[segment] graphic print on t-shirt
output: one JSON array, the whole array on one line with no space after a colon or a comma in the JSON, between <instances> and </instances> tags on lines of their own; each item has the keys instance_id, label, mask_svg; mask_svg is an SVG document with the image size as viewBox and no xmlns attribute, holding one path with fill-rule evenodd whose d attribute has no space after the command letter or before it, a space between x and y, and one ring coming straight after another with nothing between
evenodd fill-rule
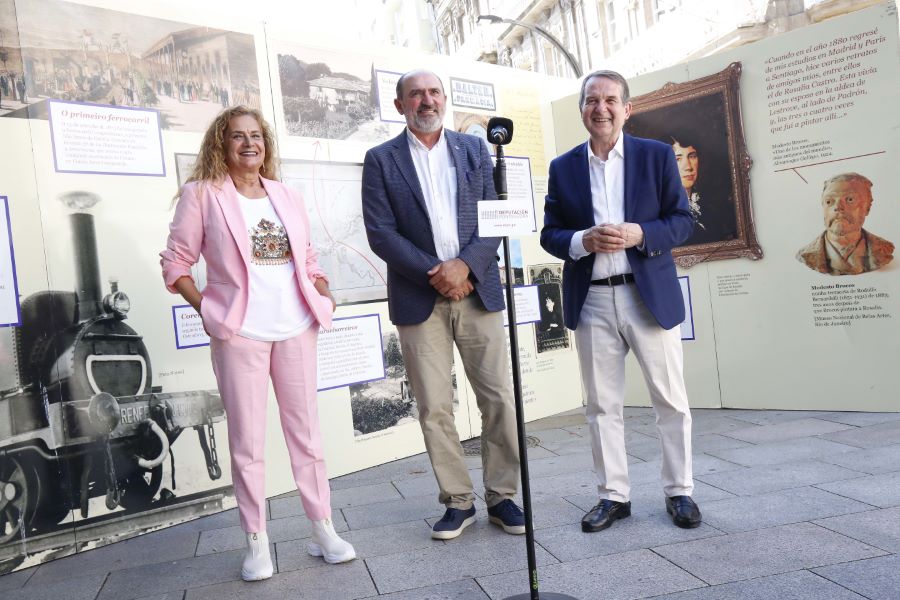
<instances>
[{"instance_id":1,"label":"graphic print on t-shirt","mask_svg":"<svg viewBox=\"0 0 900 600\"><path fill-rule=\"evenodd\" d=\"M256 226L248 230L251 244L251 261L256 264L263 265L280 265L288 263L291 259L291 250L289 241L283 226L277 225L271 221L263 218Z\"/></svg>"}]
</instances>

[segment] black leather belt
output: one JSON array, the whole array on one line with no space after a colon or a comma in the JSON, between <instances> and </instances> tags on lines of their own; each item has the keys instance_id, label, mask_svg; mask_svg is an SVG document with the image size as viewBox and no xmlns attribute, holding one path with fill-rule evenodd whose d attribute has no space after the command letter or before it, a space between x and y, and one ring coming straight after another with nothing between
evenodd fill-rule
<instances>
[{"instance_id":1,"label":"black leather belt","mask_svg":"<svg viewBox=\"0 0 900 600\"><path fill-rule=\"evenodd\" d=\"M634 282L634 277L632 273L627 273L625 274L615 275L607 278L591 280L591 285L614 286Z\"/></svg>"}]
</instances>

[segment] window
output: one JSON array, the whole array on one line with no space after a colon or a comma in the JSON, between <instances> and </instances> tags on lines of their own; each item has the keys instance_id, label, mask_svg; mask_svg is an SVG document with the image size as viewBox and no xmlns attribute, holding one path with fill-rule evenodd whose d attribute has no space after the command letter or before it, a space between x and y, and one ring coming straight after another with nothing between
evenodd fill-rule
<instances>
[{"instance_id":1,"label":"window","mask_svg":"<svg viewBox=\"0 0 900 600\"><path fill-rule=\"evenodd\" d=\"M621 48L625 43L638 36L642 28L642 4L637 0L601 0L601 10L605 23L605 34L610 52L614 52ZM654 0L654 2L660 2L665 0Z\"/></svg>"},{"instance_id":2,"label":"window","mask_svg":"<svg viewBox=\"0 0 900 600\"><path fill-rule=\"evenodd\" d=\"M653 18L654 21L659 21L669 14L681 7L682 0L652 0Z\"/></svg>"}]
</instances>

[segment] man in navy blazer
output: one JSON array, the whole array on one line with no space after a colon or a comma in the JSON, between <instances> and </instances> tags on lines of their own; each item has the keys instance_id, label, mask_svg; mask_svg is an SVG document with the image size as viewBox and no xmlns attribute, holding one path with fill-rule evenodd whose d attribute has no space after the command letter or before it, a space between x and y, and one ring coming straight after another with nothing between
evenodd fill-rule
<instances>
[{"instance_id":1,"label":"man in navy blazer","mask_svg":"<svg viewBox=\"0 0 900 600\"><path fill-rule=\"evenodd\" d=\"M563 277L565 325L574 331L586 397L586 408L600 501L582 520L582 531L599 531L631 513L624 434L625 356L633 350L643 371L657 419L663 453L662 476L667 510L676 525L687 528L700 526L701 512L691 497L693 489L691 450L691 418L683 377L683 359L679 324L684 320L685 310L671 250L685 241L692 231L693 221L671 146L623 134L622 129L631 112L628 84L621 75L612 71L594 71L583 80L579 104L589 140L551 161L541 246L564 262Z\"/></svg>"},{"instance_id":2,"label":"man in navy blazer","mask_svg":"<svg viewBox=\"0 0 900 600\"><path fill-rule=\"evenodd\" d=\"M497 261L498 238L481 238L477 231L477 201L496 198L492 175L493 165L484 140L442 128L447 95L438 76L426 71L412 71L402 75L397 84L395 106L408 123L401 135L366 152L362 185L363 214L370 246L387 264L389 314L398 331L404 361L417 406L425 443L439 486L439 500L447 507L443 518L433 526L432 538L453 539L475 520L474 492L454 423L452 374L453 344L457 346L482 415L482 454L485 495L490 521L512 534L524 533L524 515L512 500L518 486L518 449L504 328L500 311L504 308Z\"/></svg>"}]
</instances>

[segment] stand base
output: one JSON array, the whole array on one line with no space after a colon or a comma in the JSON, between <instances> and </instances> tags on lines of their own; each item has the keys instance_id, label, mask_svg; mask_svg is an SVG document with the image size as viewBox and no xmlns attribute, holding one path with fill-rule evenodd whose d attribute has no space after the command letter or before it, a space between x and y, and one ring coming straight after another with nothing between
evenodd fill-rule
<instances>
[{"instance_id":1,"label":"stand base","mask_svg":"<svg viewBox=\"0 0 900 600\"><path fill-rule=\"evenodd\" d=\"M539 596L540 600L579 600L571 596L565 594L549 592L539 592ZM531 600L531 593L525 593L505 598L504 600Z\"/></svg>"}]
</instances>

